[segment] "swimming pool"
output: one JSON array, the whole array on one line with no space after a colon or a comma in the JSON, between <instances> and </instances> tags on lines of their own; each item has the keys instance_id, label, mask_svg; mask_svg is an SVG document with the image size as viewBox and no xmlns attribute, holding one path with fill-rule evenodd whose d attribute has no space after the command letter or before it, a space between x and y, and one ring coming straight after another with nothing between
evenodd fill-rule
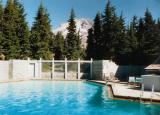
<instances>
[{"instance_id":1,"label":"swimming pool","mask_svg":"<svg viewBox=\"0 0 160 115\"><path fill-rule=\"evenodd\" d=\"M106 86L88 82L72 81L73 82L67 81L68 82L62 81L25 81L27 82L7 83L0 84L0 115L160 115L160 105L140 104L140 103L121 100L116 100L108 99L107 96L107 91Z\"/></svg>"}]
</instances>

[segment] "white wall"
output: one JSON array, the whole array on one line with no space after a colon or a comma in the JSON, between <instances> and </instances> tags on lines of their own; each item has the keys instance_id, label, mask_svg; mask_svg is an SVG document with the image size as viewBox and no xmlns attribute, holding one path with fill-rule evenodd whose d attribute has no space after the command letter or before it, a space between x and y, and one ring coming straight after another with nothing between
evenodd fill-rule
<instances>
[{"instance_id":1,"label":"white wall","mask_svg":"<svg viewBox=\"0 0 160 115\"><path fill-rule=\"evenodd\" d=\"M0 61L0 80L8 80L9 78L9 61Z\"/></svg>"},{"instance_id":2,"label":"white wall","mask_svg":"<svg viewBox=\"0 0 160 115\"><path fill-rule=\"evenodd\" d=\"M117 65L113 62L109 60L103 60L101 61L93 61L93 79L102 79L100 80L112 79L115 75L117 71L118 67L118 65Z\"/></svg>"},{"instance_id":3,"label":"white wall","mask_svg":"<svg viewBox=\"0 0 160 115\"><path fill-rule=\"evenodd\" d=\"M21 79L26 78L26 80L29 76L28 75L28 61L26 60L12 60L12 65L13 63L12 68L13 66L12 70L13 74L13 79L20 79L23 78Z\"/></svg>"},{"instance_id":4,"label":"white wall","mask_svg":"<svg viewBox=\"0 0 160 115\"><path fill-rule=\"evenodd\" d=\"M31 61L27 60L12 60L13 71L12 69L13 73L13 79L24 79L39 78L40 77L40 73L39 62L36 60L32 61L34 60ZM31 76L30 72L31 70L30 71L29 66L31 63L35 64L35 77Z\"/></svg>"},{"instance_id":5,"label":"white wall","mask_svg":"<svg viewBox=\"0 0 160 115\"><path fill-rule=\"evenodd\" d=\"M127 81L129 76L139 76L140 78L140 75L144 75L145 73L145 69L144 71L145 66L135 66L137 65L133 66L127 65L122 66L118 65L112 61L108 60L102 60L98 61L93 61L93 79L104 80L108 80L106 79L112 80L116 78L117 78L122 81Z\"/></svg>"},{"instance_id":6,"label":"white wall","mask_svg":"<svg viewBox=\"0 0 160 115\"><path fill-rule=\"evenodd\" d=\"M102 67L102 75L103 79L113 79L115 76L118 68L118 64L117 66L113 61L107 60L103 60L102 63L103 64Z\"/></svg>"}]
</instances>

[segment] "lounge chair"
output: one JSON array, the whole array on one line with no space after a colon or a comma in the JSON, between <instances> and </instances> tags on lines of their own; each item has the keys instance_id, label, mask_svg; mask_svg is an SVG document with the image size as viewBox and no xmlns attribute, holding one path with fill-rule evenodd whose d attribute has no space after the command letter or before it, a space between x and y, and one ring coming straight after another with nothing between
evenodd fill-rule
<instances>
[{"instance_id":1,"label":"lounge chair","mask_svg":"<svg viewBox=\"0 0 160 115\"><path fill-rule=\"evenodd\" d=\"M138 83L142 83L142 78L138 77L136 77L135 82Z\"/></svg>"},{"instance_id":2,"label":"lounge chair","mask_svg":"<svg viewBox=\"0 0 160 115\"><path fill-rule=\"evenodd\" d=\"M129 81L127 82L131 83L135 83L136 79L134 76L129 76Z\"/></svg>"}]
</instances>

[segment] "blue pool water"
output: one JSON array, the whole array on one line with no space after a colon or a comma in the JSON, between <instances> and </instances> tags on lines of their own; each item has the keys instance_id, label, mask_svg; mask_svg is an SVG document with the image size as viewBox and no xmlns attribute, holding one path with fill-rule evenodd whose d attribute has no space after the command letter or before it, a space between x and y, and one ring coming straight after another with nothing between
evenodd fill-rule
<instances>
[{"instance_id":1,"label":"blue pool water","mask_svg":"<svg viewBox=\"0 0 160 115\"><path fill-rule=\"evenodd\" d=\"M117 100L108 99L107 96L107 90L106 86L103 86L98 84L86 82L74 82L54 81L30 81L26 82L8 83L0 84L0 115L160 115L160 105L140 104L141 103L127 101Z\"/></svg>"}]
</instances>

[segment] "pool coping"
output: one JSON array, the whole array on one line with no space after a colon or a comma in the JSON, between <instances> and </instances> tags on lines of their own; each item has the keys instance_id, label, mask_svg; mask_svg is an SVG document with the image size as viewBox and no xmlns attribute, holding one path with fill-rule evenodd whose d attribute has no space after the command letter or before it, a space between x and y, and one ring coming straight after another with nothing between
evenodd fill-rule
<instances>
[{"instance_id":1,"label":"pool coping","mask_svg":"<svg viewBox=\"0 0 160 115\"><path fill-rule=\"evenodd\" d=\"M110 82L98 80L87 80L87 81L96 83L104 85L105 85L109 86L107 87L108 95L109 98L117 100L125 100L137 102L147 104L160 104L160 99L156 100L158 99L152 99L152 103L150 98L146 98L134 97L126 96L118 95L114 94L113 88L111 84L108 83L112 83L125 84L127 84L127 82Z\"/></svg>"},{"instance_id":2,"label":"pool coping","mask_svg":"<svg viewBox=\"0 0 160 115\"><path fill-rule=\"evenodd\" d=\"M0 81L0 83L7 83L18 82L31 81L87 81L84 79L80 79L82 80L76 79L50 79L46 78L48 79L44 78L39 78L37 79L16 79L4 80Z\"/></svg>"},{"instance_id":3,"label":"pool coping","mask_svg":"<svg viewBox=\"0 0 160 115\"><path fill-rule=\"evenodd\" d=\"M108 89L109 97L110 98L118 100L127 100L141 103L148 104L160 104L160 99L152 99L152 103L150 98L146 98L134 97L128 96L116 95L113 90L112 84L108 84L107 82Z\"/></svg>"},{"instance_id":4,"label":"pool coping","mask_svg":"<svg viewBox=\"0 0 160 115\"><path fill-rule=\"evenodd\" d=\"M104 85L106 85L106 81L98 80L87 80L85 81L96 83Z\"/></svg>"}]
</instances>

